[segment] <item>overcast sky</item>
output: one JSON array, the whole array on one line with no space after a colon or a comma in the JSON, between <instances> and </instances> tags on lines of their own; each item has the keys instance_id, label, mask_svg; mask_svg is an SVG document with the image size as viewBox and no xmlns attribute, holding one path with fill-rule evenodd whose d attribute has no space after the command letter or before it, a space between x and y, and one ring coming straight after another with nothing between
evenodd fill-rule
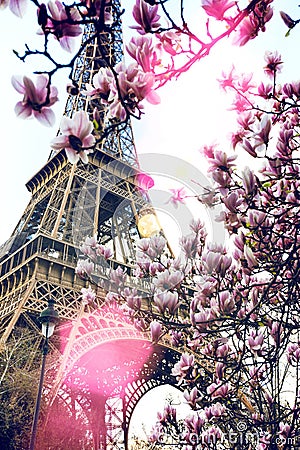
<instances>
[{"instance_id":1,"label":"overcast sky","mask_svg":"<svg viewBox=\"0 0 300 450\"><path fill-rule=\"evenodd\" d=\"M276 18L268 27L268 31L242 48L232 47L229 42L221 42L206 59L198 63L189 73L185 74L177 81L167 86L159 91L162 101L160 106L147 106L145 118L139 123L134 123L135 134L137 149L140 154L155 153L172 155L177 158L182 158L201 170L198 149L204 144L219 140L224 141L227 134L231 131L235 115L225 110L231 101L221 93L216 80L224 69L229 69L233 63L240 70L244 72L255 70L263 75L264 55L266 50L279 50L282 54L285 64L281 79L290 81L300 78L299 63L299 29L294 30L289 38L284 38L286 28L279 18L279 11L283 9L297 19L298 9L296 1L274 0ZM21 97L11 86L10 79L13 74L25 74L31 76L34 65L21 63L12 52L12 48L22 52L25 42L29 44L34 41L37 28L35 11L31 8L23 20L13 16L9 10L1 11L0 16L1 37L0 46L1 69L0 73L1 125L0 204L1 209L0 242L4 242L9 237L29 200L29 194L26 190L25 183L46 161L50 152L49 142L56 134L64 107L66 97L64 92L65 74L53 83L62 88L59 96L61 101L55 108L57 121L52 130L33 120L19 120L14 113L14 105ZM170 176L166 174L165 190L173 186Z\"/></svg>"}]
</instances>

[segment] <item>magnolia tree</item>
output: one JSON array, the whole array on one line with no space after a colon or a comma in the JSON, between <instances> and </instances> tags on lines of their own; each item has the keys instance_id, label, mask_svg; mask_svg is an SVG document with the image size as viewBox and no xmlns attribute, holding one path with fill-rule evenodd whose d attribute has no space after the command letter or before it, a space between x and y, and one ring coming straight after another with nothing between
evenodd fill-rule
<instances>
[{"instance_id":1,"label":"magnolia tree","mask_svg":"<svg viewBox=\"0 0 300 450\"><path fill-rule=\"evenodd\" d=\"M176 444L190 450L196 448L285 449L299 446L299 372L300 350L299 327L299 200L299 118L300 84L296 82L277 85L277 75L283 65L278 53L266 53L265 73L269 81L255 82L251 74L236 74L234 67L219 80L223 89L234 94L232 109L237 110L237 130L232 133L231 145L236 152L228 154L215 145L203 147L203 154L208 160L213 187L198 199L209 207L220 203L224 208L219 218L230 236L228 247L208 242L204 223L195 220L191 225L191 234L181 239L182 254L176 259L166 253L166 241L162 235L137 242L136 279L147 280L148 290L136 290L128 287L126 274L122 267L111 269L109 281L103 285L109 292L106 299L108 304L117 305L140 330L150 331L153 342L157 343L166 336L182 355L172 371L184 392L185 401L191 406L191 414L183 420L177 420L175 409L170 405L158 415L158 422L150 438L152 442ZM132 116L141 118L143 101L159 102L157 90L171 79L176 78L205 56L222 39L232 36L233 43L242 46L258 35L272 17L272 0L254 0L242 9L238 2L227 0L202 0L202 15L206 18L204 30L193 31L186 20L187 2L179 1L176 19L167 0L137 0L133 10L133 28L136 33L126 47L133 61L129 66L122 62L113 67L110 61L95 74L91 85L86 85L82 94L97 100L100 108L93 111L93 117L82 111L63 119L59 135L51 142L54 150L64 149L72 164L80 159L87 163L87 156L105 136L106 129L101 131L99 114L105 111L107 123L111 126L125 122ZM25 60L38 54L51 62L54 69L38 74L35 82L27 77L13 79L13 85L24 97L16 106L16 114L23 118L34 116L48 126L53 123L52 105L57 101L57 90L52 84L53 77L60 68L70 67L70 92L77 95L79 87L72 79L72 68L77 57L85 51L86 40L68 63L58 62L49 52L49 42L54 39L67 51L71 51L74 38L82 33L84 24L93 24L94 30L89 41L112 29L120 13L114 1L84 1L68 5L51 1L46 5L35 1L43 42L42 51L27 48L20 59ZM81 249L87 258L78 264L77 273L93 282L93 274L99 262L110 258L111 252L89 236ZM6 2L14 13L22 16L25 6L24 0ZM245 153L256 171L237 163L237 155ZM282 11L281 16L289 31L299 23ZM91 289L83 289L83 301L93 302L96 293ZM173 203L185 202L183 190L173 190Z\"/></svg>"},{"instance_id":2,"label":"magnolia tree","mask_svg":"<svg viewBox=\"0 0 300 450\"><path fill-rule=\"evenodd\" d=\"M277 86L276 77L283 63L278 53L266 53L265 72L270 79L257 84L250 74L236 74L234 68L219 80L223 88L234 93L233 108L238 111L237 129L232 135L232 145L237 153L226 153L215 145L203 147L203 152L208 161L213 184L211 195L204 194L200 200L210 206L219 202L224 206L218 219L224 223L230 237L228 247L208 242L204 224L198 220L191 223L191 234L181 239L182 256L174 259L166 254L166 240L160 235L140 240L137 245L137 259L135 276L149 282L148 292L139 292L126 286L127 274L121 267L110 271L107 302L118 305L140 330L150 330L153 342L157 343L167 335L172 344L183 354L172 370L184 392L185 401L191 406L191 414L180 422L176 418L176 411L170 404L158 416L158 421L150 439L160 445L173 443L188 449L199 448L278 449L299 448L299 386L300 351L299 266L300 231L299 122L300 81ZM91 280L100 258L109 258L111 253L92 238L88 238L81 249L87 258L78 264L77 272ZM248 167L241 168L236 164L237 154L250 154L251 164L258 167L256 173ZM94 293L90 288L83 291L84 300L93 301ZM185 202L182 193L173 197L173 201Z\"/></svg>"}]
</instances>

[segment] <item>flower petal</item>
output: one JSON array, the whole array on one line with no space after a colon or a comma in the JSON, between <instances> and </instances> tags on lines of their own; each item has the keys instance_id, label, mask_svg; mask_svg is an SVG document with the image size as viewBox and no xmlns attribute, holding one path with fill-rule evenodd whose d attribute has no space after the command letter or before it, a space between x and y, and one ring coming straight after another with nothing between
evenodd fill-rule
<instances>
[{"instance_id":1,"label":"flower petal","mask_svg":"<svg viewBox=\"0 0 300 450\"><path fill-rule=\"evenodd\" d=\"M32 109L27 105L29 104L23 104L22 102L18 102L15 106L14 110L17 116L22 119L26 119L30 117L32 114Z\"/></svg>"},{"instance_id":2,"label":"flower petal","mask_svg":"<svg viewBox=\"0 0 300 450\"><path fill-rule=\"evenodd\" d=\"M59 39L60 46L66 51L70 53L72 53L74 49L75 45L74 37L64 36L63 37Z\"/></svg>"},{"instance_id":3,"label":"flower petal","mask_svg":"<svg viewBox=\"0 0 300 450\"><path fill-rule=\"evenodd\" d=\"M90 147L94 145L95 143L95 138L94 136L90 134L91 135L89 135L83 139L82 144L83 142L83 147Z\"/></svg>"},{"instance_id":4,"label":"flower petal","mask_svg":"<svg viewBox=\"0 0 300 450\"><path fill-rule=\"evenodd\" d=\"M31 79L26 76L24 76L23 79L25 89L25 93L28 97L33 103L38 103L39 101L35 86Z\"/></svg>"},{"instance_id":5,"label":"flower petal","mask_svg":"<svg viewBox=\"0 0 300 450\"><path fill-rule=\"evenodd\" d=\"M89 135L93 129L93 124L89 120L88 114L84 111L78 111L74 116L74 134L80 138L83 141L85 137Z\"/></svg>"},{"instance_id":6,"label":"flower petal","mask_svg":"<svg viewBox=\"0 0 300 450\"><path fill-rule=\"evenodd\" d=\"M65 149L66 155L70 163L73 164L77 163L79 159L79 154L72 149L71 148L67 148Z\"/></svg>"},{"instance_id":7,"label":"flower petal","mask_svg":"<svg viewBox=\"0 0 300 450\"><path fill-rule=\"evenodd\" d=\"M152 92L151 90L147 96L146 95L146 100L150 103L154 105L161 103L159 102L161 101L159 96L156 91L152 90Z\"/></svg>"},{"instance_id":8,"label":"flower petal","mask_svg":"<svg viewBox=\"0 0 300 450\"><path fill-rule=\"evenodd\" d=\"M49 108L42 108L42 110L40 111L34 111L33 113L39 122L46 126L50 127L54 125L55 121L55 115L51 109Z\"/></svg>"},{"instance_id":9,"label":"flower petal","mask_svg":"<svg viewBox=\"0 0 300 450\"><path fill-rule=\"evenodd\" d=\"M27 7L27 0L10 0L9 5L10 10L17 16L19 17L23 17L26 11Z\"/></svg>"},{"instance_id":10,"label":"flower petal","mask_svg":"<svg viewBox=\"0 0 300 450\"><path fill-rule=\"evenodd\" d=\"M50 144L53 149L59 150L64 148L69 144L68 137L64 135L59 135L53 139L52 140Z\"/></svg>"},{"instance_id":11,"label":"flower petal","mask_svg":"<svg viewBox=\"0 0 300 450\"><path fill-rule=\"evenodd\" d=\"M23 76L12 76L11 81L11 82L13 86L19 93L24 94L26 91L23 80Z\"/></svg>"},{"instance_id":12,"label":"flower petal","mask_svg":"<svg viewBox=\"0 0 300 450\"><path fill-rule=\"evenodd\" d=\"M9 0L1 0L0 5L0 10L4 10L9 4Z\"/></svg>"},{"instance_id":13,"label":"flower petal","mask_svg":"<svg viewBox=\"0 0 300 450\"><path fill-rule=\"evenodd\" d=\"M87 152L83 151L82 150L79 154L79 156L83 163L87 164L88 162L88 156Z\"/></svg>"},{"instance_id":14,"label":"flower petal","mask_svg":"<svg viewBox=\"0 0 300 450\"><path fill-rule=\"evenodd\" d=\"M73 119L72 119L68 117L64 116L61 121L60 125L60 129L61 133L68 136L74 134L73 125Z\"/></svg>"}]
</instances>

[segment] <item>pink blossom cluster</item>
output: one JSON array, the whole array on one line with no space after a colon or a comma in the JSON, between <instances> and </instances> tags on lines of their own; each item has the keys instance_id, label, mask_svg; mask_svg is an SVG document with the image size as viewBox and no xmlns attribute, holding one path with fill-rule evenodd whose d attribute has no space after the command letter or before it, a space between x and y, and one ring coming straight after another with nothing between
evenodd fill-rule
<instances>
[{"instance_id":1,"label":"pink blossom cluster","mask_svg":"<svg viewBox=\"0 0 300 450\"><path fill-rule=\"evenodd\" d=\"M92 84L87 86L85 93L93 99L97 98L108 111L107 119L126 121L131 114L140 117L143 111L143 99L157 105L160 100L156 90L173 78L177 78L194 64L208 54L213 46L226 37L235 34L234 43L242 46L260 32L265 30L265 26L272 16L272 0L255 0L243 9L233 0L202 0L199 13L201 19L201 10L211 19L217 20L225 28L219 35L213 36L208 19L205 38L191 32L184 18L184 7L182 3L182 24L172 21L170 13L161 4L144 0L136 0L132 12L134 24L131 28L137 32L126 46L128 53L135 62L127 66L121 61L114 67L107 58L106 65L94 77ZM44 51L38 51L55 66L54 70L45 73L52 74L64 67L73 67L75 58L71 59L69 64L62 62L56 62L48 50L49 36L53 36L65 51L73 52L75 48L76 38L82 34L83 26L87 24L95 27L94 39L98 38L96 30L104 29L108 32L119 17L109 1L94 1L86 0L69 5L63 3L59 0L49 0L47 4L37 4L37 19L40 26L39 32L44 38ZM23 16L26 6L26 0L3 0L1 4L3 8L7 6L17 15ZM275 70L280 71L281 59L274 58L273 62L268 62L265 73L271 73ZM244 110L248 104L243 96L238 96L234 108ZM287 14L282 13L282 20L294 27L294 22ZM28 49L21 59L25 60L27 56L34 55L37 51ZM78 49L77 56L81 54L82 49Z\"/></svg>"},{"instance_id":2,"label":"pink blossom cluster","mask_svg":"<svg viewBox=\"0 0 300 450\"><path fill-rule=\"evenodd\" d=\"M241 140L235 143L235 152L244 150L251 157L261 161L260 168L238 167L237 153L220 151L217 145L204 147L203 152L209 163L209 170L223 210L219 218L223 222L231 238L229 246L209 243L202 224L192 224L192 234L181 240L184 251L179 260L164 255L163 245L153 246L150 239L138 242L137 276L151 281L148 300L150 316L143 319L150 328L153 343L159 343L163 336L169 335L171 344L184 353L174 367L172 373L184 388L184 399L196 412L186 422L185 440L187 445L195 429L205 441L212 434L218 439L222 439L222 430L228 426L236 404L251 430L270 427L271 431L257 444L262 448L270 449L271 438L282 429L282 436L292 432L294 406L285 410L288 420L279 415L274 420L273 409L276 402L276 390L270 387L276 384L273 366L287 360L288 370L278 375L281 381L277 389L282 389L289 370L299 365L299 345L296 337L299 330L298 252L300 243L299 230L300 185L299 178L299 106L300 96L298 82L277 86L276 80L281 66L281 55L266 53L265 70L266 76L273 76L273 86L267 97L261 85L254 82L251 75L244 74L239 78L233 68L229 77L222 77L223 87L245 98L247 110L240 111L237 120ZM265 110L254 108L254 97L262 100ZM184 199L180 192L176 192L179 206Z\"/></svg>"},{"instance_id":3,"label":"pink blossom cluster","mask_svg":"<svg viewBox=\"0 0 300 450\"><path fill-rule=\"evenodd\" d=\"M38 12L39 20L42 27L40 34L52 34L64 50L71 52L74 50L75 42L75 38L82 34L82 29L79 24L81 20L81 15L76 7L68 7L66 6L58 0L49 0L47 5L48 9L48 14L45 10L45 5L43 4L39 7Z\"/></svg>"},{"instance_id":4,"label":"pink blossom cluster","mask_svg":"<svg viewBox=\"0 0 300 450\"><path fill-rule=\"evenodd\" d=\"M60 126L60 134L52 140L51 147L57 151L64 149L69 160L73 164L77 163L79 159L86 163L88 162L88 154L92 152L95 142L95 138L92 133L93 129L93 125L89 118L88 113L83 111L77 111L72 118L65 116L62 120Z\"/></svg>"},{"instance_id":5,"label":"pink blossom cluster","mask_svg":"<svg viewBox=\"0 0 300 450\"><path fill-rule=\"evenodd\" d=\"M259 31L265 31L265 26L268 21L272 18L273 14L273 10L271 6L270 6L273 2L273 0L263 0L257 2L249 15L247 15L238 27L236 31L236 35L234 37L233 43L237 45L242 46L246 44L249 40L254 39L258 35Z\"/></svg>"},{"instance_id":6,"label":"pink blossom cluster","mask_svg":"<svg viewBox=\"0 0 300 450\"><path fill-rule=\"evenodd\" d=\"M86 86L85 94L92 99L99 98L102 104L107 107L108 118L116 118L122 121L126 119L128 112L135 114L137 110L141 109L140 102L145 99L154 104L159 103L159 98L155 90L155 78L152 72L145 72L139 69L138 65L133 63L127 66L122 62L116 65L113 72L110 68L102 68L93 76L93 84Z\"/></svg>"},{"instance_id":7,"label":"pink blossom cluster","mask_svg":"<svg viewBox=\"0 0 300 450\"><path fill-rule=\"evenodd\" d=\"M58 99L57 95L58 93L57 89L49 84L49 78L43 75L38 75L35 84L29 77L12 76L12 85L19 93L23 95L23 99L16 104L15 111L17 116L24 119L30 118L33 116L43 124L47 126L52 126L55 121L55 117L51 107Z\"/></svg>"}]
</instances>

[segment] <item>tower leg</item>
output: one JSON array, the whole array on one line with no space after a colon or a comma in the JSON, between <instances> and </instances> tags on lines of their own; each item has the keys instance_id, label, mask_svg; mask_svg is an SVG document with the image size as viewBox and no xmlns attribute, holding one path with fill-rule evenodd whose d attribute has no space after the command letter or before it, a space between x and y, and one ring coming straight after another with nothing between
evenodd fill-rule
<instances>
[{"instance_id":1,"label":"tower leg","mask_svg":"<svg viewBox=\"0 0 300 450\"><path fill-rule=\"evenodd\" d=\"M106 398L102 396L95 395L92 401L92 425L94 446L94 450L106 450L107 446L107 438L106 415L106 407L105 409L106 402Z\"/></svg>"},{"instance_id":2,"label":"tower leg","mask_svg":"<svg viewBox=\"0 0 300 450\"><path fill-rule=\"evenodd\" d=\"M5 347L7 341L22 312L24 307L33 288L36 281L34 277L33 277L32 281L26 290L15 311L9 323L6 328L6 329L0 339L0 351L2 351Z\"/></svg>"}]
</instances>

